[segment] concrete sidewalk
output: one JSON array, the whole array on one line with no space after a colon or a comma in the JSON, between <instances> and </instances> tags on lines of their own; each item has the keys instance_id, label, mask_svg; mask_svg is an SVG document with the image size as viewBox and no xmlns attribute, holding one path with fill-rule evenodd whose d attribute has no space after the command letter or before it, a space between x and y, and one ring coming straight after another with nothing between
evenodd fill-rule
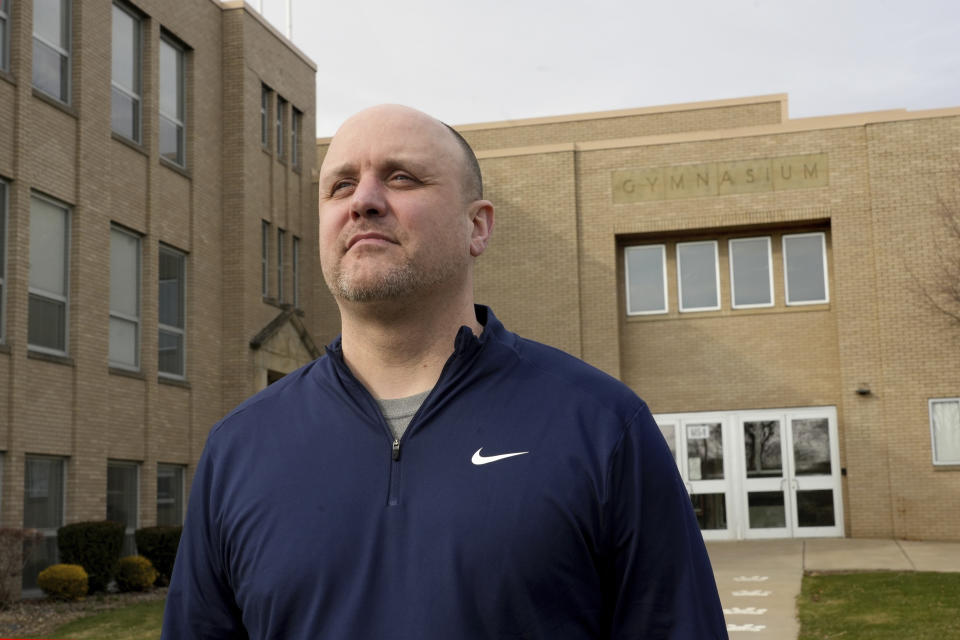
<instances>
[{"instance_id":1,"label":"concrete sidewalk","mask_svg":"<svg viewBox=\"0 0 960 640\"><path fill-rule=\"evenodd\" d=\"M796 616L796 601L804 572L830 572L887 570L960 572L960 543L923 542L881 539L817 539L757 540L707 543L728 627L731 638L748 638L778 640L795 640L800 632Z\"/></svg>"}]
</instances>

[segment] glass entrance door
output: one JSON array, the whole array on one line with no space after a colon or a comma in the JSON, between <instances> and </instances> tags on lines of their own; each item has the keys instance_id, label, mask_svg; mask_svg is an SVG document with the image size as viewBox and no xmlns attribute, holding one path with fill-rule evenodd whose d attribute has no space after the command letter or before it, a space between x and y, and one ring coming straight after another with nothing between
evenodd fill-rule
<instances>
[{"instance_id":1,"label":"glass entrance door","mask_svg":"<svg viewBox=\"0 0 960 640\"><path fill-rule=\"evenodd\" d=\"M835 412L811 411L794 413L788 417L790 436L788 444L791 473L789 478L794 526L794 535L806 537L842 536L842 499L840 493L840 473Z\"/></svg>"},{"instance_id":2,"label":"glass entrance door","mask_svg":"<svg viewBox=\"0 0 960 640\"><path fill-rule=\"evenodd\" d=\"M792 517L788 475L786 459L783 416L760 415L742 416L740 422L743 443L745 472L743 482L746 499L746 524L744 538L775 538L792 536Z\"/></svg>"}]
</instances>

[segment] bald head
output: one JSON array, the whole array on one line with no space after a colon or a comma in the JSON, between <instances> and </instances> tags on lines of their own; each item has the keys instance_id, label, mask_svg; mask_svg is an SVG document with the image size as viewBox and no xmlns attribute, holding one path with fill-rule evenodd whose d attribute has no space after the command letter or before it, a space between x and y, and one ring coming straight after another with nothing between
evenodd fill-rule
<instances>
[{"instance_id":1,"label":"bald head","mask_svg":"<svg viewBox=\"0 0 960 640\"><path fill-rule=\"evenodd\" d=\"M402 122L406 130L413 128L419 137L429 138L447 148L458 162L462 179L462 195L465 202L480 200L483 196L482 174L475 153L463 136L450 126L418 110L401 105L385 104L365 109L348 118L341 126L331 142L330 149L336 145L342 132L348 132L358 127L381 132L388 137L391 126Z\"/></svg>"}]
</instances>

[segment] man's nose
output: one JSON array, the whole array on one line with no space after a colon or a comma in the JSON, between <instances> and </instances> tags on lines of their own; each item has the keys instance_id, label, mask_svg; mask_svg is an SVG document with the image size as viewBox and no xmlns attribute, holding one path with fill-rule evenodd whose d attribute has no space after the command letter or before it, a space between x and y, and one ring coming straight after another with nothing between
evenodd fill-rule
<instances>
[{"instance_id":1,"label":"man's nose","mask_svg":"<svg viewBox=\"0 0 960 640\"><path fill-rule=\"evenodd\" d=\"M359 217L380 216L386 212L387 205L385 197L384 186L379 180L373 177L363 177L357 184L352 195L351 204L351 216Z\"/></svg>"}]
</instances>

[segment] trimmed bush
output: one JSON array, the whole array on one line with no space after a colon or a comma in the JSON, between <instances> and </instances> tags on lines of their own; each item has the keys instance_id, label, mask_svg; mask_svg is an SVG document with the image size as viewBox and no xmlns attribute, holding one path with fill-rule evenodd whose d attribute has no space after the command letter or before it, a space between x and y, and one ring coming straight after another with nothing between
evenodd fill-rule
<instances>
[{"instance_id":1,"label":"trimmed bush","mask_svg":"<svg viewBox=\"0 0 960 640\"><path fill-rule=\"evenodd\" d=\"M170 579L182 530L181 526L158 526L139 529L135 533L135 540L138 553L149 560L158 573L158 584L167 584Z\"/></svg>"},{"instance_id":2,"label":"trimmed bush","mask_svg":"<svg viewBox=\"0 0 960 640\"><path fill-rule=\"evenodd\" d=\"M122 523L107 521L95 521L70 524L60 528L57 537L60 558L64 563L81 565L88 573L89 593L104 591L114 575L124 539L125 527Z\"/></svg>"},{"instance_id":3,"label":"trimmed bush","mask_svg":"<svg viewBox=\"0 0 960 640\"><path fill-rule=\"evenodd\" d=\"M59 600L74 601L83 599L88 592L88 575L82 566L74 564L54 564L40 572L38 576L38 585L48 597Z\"/></svg>"},{"instance_id":4,"label":"trimmed bush","mask_svg":"<svg viewBox=\"0 0 960 640\"><path fill-rule=\"evenodd\" d=\"M146 557L138 555L124 557L119 560L116 575L117 586L121 592L142 591L149 589L154 583L157 578L158 574L151 563Z\"/></svg>"}]
</instances>

